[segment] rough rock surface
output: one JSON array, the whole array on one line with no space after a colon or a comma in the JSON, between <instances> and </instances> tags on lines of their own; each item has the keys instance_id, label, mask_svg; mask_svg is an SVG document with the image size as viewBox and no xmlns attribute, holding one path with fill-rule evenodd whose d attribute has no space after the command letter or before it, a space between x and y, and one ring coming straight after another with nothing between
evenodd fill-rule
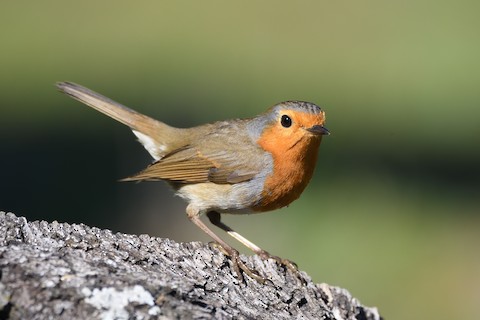
<instances>
[{"instance_id":1,"label":"rough rock surface","mask_svg":"<svg viewBox=\"0 0 480 320\"><path fill-rule=\"evenodd\" d=\"M271 282L262 285L246 276L244 282L240 282L233 273L230 262L223 254L202 243L177 243L168 239L122 234L83 225L40 221L30 222L11 213L0 212L0 319L335 319L381 319L376 309L363 306L344 289L322 284L313 284L307 274L303 273L305 284L273 261L264 261L256 257L241 257L247 264L270 278Z\"/></svg>"}]
</instances>

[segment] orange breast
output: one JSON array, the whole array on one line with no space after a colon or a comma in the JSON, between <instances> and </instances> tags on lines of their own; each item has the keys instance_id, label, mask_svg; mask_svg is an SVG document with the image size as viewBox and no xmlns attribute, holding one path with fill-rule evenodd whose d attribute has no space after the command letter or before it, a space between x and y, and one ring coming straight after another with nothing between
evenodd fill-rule
<instances>
[{"instance_id":1,"label":"orange breast","mask_svg":"<svg viewBox=\"0 0 480 320\"><path fill-rule=\"evenodd\" d=\"M321 136L314 137L302 135L303 136L279 137L275 131L275 127L263 133L258 142L263 149L271 153L274 161L273 173L266 178L261 200L258 205L253 208L254 211L267 211L277 209L286 206L299 197L309 182L313 174L317 158L318 150L321 140Z\"/></svg>"}]
</instances>

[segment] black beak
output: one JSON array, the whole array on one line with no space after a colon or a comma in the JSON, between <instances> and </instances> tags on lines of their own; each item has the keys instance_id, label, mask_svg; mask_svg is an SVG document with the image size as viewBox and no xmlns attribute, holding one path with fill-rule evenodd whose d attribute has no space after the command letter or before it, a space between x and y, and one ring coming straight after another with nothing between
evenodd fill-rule
<instances>
[{"instance_id":1,"label":"black beak","mask_svg":"<svg viewBox=\"0 0 480 320\"><path fill-rule=\"evenodd\" d=\"M328 135L330 134L329 130L324 127L325 126L319 125L315 125L311 127L306 129L308 131L315 134L322 135Z\"/></svg>"}]
</instances>

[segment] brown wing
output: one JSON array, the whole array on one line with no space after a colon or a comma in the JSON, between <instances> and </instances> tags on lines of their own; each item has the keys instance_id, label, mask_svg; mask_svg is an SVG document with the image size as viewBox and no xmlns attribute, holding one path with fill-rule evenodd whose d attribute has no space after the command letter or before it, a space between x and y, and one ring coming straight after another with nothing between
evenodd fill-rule
<instances>
[{"instance_id":1,"label":"brown wing","mask_svg":"<svg viewBox=\"0 0 480 320\"><path fill-rule=\"evenodd\" d=\"M201 146L196 147L186 146L166 156L162 159L154 163L141 172L131 177L124 179L124 181L145 180L166 180L184 183L192 183L211 182L221 184L232 184L249 180L262 171L264 164L261 157L264 154L259 149L251 147L240 151L234 146L224 147L223 150L212 152L200 151ZM258 159L261 161L251 161L252 157L247 154L252 152L259 153L260 159L254 156L253 159ZM208 149L220 150L217 148L206 148Z\"/></svg>"},{"instance_id":2,"label":"brown wing","mask_svg":"<svg viewBox=\"0 0 480 320\"><path fill-rule=\"evenodd\" d=\"M143 180L168 180L186 183L196 183L208 181L208 174L210 169L215 167L212 161L205 158L199 157L197 152L193 149L187 147L175 151L172 153L167 155L162 159L152 164L139 173L131 177L124 179L124 181Z\"/></svg>"}]
</instances>

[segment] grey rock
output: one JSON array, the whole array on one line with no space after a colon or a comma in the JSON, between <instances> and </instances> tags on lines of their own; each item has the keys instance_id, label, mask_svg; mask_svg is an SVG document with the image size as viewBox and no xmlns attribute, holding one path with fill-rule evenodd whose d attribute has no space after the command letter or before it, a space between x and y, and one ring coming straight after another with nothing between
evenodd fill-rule
<instances>
[{"instance_id":1,"label":"grey rock","mask_svg":"<svg viewBox=\"0 0 480 320\"><path fill-rule=\"evenodd\" d=\"M314 284L306 273L302 272L303 282L272 260L265 261L255 256L241 258L251 267L268 276L271 281L263 285L246 276L243 282L235 277L229 259L218 251L203 243L177 243L168 239L123 234L77 224L38 221L30 222L11 213L0 212L0 319L334 319L377 320L381 318L376 308L365 307L346 290L324 284Z\"/></svg>"}]
</instances>

